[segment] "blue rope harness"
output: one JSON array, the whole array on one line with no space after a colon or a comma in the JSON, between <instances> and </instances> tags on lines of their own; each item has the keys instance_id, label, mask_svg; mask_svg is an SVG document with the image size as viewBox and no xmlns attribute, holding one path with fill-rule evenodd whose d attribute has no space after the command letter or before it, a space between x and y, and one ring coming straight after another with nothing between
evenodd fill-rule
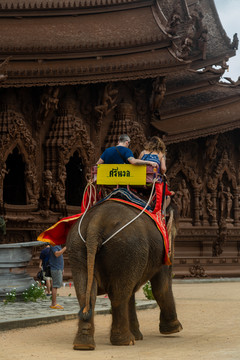
<instances>
[{"instance_id":1,"label":"blue rope harness","mask_svg":"<svg viewBox=\"0 0 240 360\"><path fill-rule=\"evenodd\" d=\"M146 201L140 199L127 189L125 188L120 188L113 190L111 193L104 198L100 200L97 204L101 203L103 201L107 200L111 198L117 198L125 200L131 202L140 206L144 208L146 206L147 202L144 202ZM148 205L147 210L152 210L150 206L149 207Z\"/></svg>"}]
</instances>

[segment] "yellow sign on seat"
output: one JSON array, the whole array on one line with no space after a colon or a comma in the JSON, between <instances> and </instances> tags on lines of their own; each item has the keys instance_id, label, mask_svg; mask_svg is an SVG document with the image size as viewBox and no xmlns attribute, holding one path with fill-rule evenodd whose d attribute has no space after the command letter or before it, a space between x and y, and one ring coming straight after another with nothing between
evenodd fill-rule
<instances>
[{"instance_id":1,"label":"yellow sign on seat","mask_svg":"<svg viewBox=\"0 0 240 360\"><path fill-rule=\"evenodd\" d=\"M123 164L99 164L97 170L97 184L100 185L146 185L146 166L142 165L138 166L139 165Z\"/></svg>"}]
</instances>

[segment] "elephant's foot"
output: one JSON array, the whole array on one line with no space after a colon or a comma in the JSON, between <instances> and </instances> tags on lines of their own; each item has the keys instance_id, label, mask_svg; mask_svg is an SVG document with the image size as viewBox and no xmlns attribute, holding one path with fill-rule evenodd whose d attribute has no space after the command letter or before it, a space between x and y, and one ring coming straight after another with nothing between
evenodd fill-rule
<instances>
[{"instance_id":1,"label":"elephant's foot","mask_svg":"<svg viewBox=\"0 0 240 360\"><path fill-rule=\"evenodd\" d=\"M111 340L112 345L122 346L134 345L135 341L135 339L134 335L129 332L123 335L122 333L116 332L111 331L110 342Z\"/></svg>"},{"instance_id":2,"label":"elephant's foot","mask_svg":"<svg viewBox=\"0 0 240 360\"><path fill-rule=\"evenodd\" d=\"M77 334L75 337L73 344L73 349L76 350L94 350L95 348L95 344L93 336L91 329L91 324L87 323L82 325L81 329L79 329Z\"/></svg>"},{"instance_id":3,"label":"elephant's foot","mask_svg":"<svg viewBox=\"0 0 240 360\"><path fill-rule=\"evenodd\" d=\"M139 329L133 329L135 330L131 329L132 334L133 334L136 341L141 340L143 340L143 336Z\"/></svg>"},{"instance_id":4,"label":"elephant's foot","mask_svg":"<svg viewBox=\"0 0 240 360\"><path fill-rule=\"evenodd\" d=\"M159 329L160 331L160 333L167 335L176 333L181 331L183 328L181 324L178 320L174 320L176 321L168 322L161 321Z\"/></svg>"}]
</instances>

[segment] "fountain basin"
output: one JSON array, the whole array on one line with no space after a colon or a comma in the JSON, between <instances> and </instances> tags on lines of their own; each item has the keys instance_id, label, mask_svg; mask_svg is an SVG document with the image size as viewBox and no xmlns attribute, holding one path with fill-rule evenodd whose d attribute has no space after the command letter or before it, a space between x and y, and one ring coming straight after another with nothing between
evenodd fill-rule
<instances>
[{"instance_id":1,"label":"fountain basin","mask_svg":"<svg viewBox=\"0 0 240 360\"><path fill-rule=\"evenodd\" d=\"M6 293L8 293L15 289L16 289L16 295L20 295L33 284L35 284L34 278L27 273L27 267L32 258L32 248L36 246L42 246L44 242L35 241L31 242L16 243L4 244L0 244L0 296L6 296Z\"/></svg>"}]
</instances>

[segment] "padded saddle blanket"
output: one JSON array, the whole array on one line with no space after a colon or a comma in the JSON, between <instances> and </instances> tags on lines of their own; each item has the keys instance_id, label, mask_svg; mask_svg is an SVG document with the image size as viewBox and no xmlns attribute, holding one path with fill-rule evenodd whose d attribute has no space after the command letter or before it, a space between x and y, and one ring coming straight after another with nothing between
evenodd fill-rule
<instances>
[{"instance_id":1,"label":"padded saddle blanket","mask_svg":"<svg viewBox=\"0 0 240 360\"><path fill-rule=\"evenodd\" d=\"M38 236L37 240L40 241L50 243L52 246L65 244L68 233L71 227L84 213L80 213L69 217L63 218L59 221L43 232ZM168 255L169 249L169 245L168 236L164 220L160 214L153 214L147 210L145 210L145 213L152 218L158 229L162 235L164 240L165 250L164 265L170 265L171 263ZM144 207L125 200L114 198L110 198L105 201L115 201L124 203L130 206L133 206L142 211Z\"/></svg>"}]
</instances>

